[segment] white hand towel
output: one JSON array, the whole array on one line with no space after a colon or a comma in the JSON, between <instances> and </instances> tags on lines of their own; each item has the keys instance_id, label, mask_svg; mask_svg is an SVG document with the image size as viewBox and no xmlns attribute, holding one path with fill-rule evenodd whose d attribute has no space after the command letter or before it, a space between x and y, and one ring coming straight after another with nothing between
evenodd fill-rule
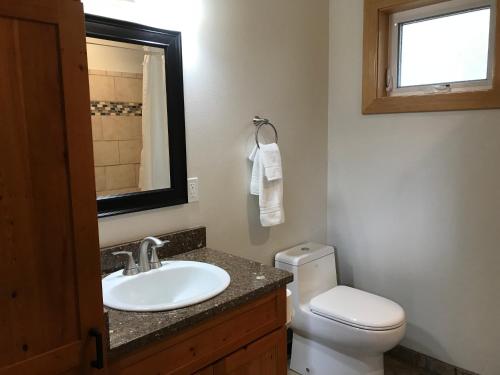
<instances>
[{"instance_id":1,"label":"white hand towel","mask_svg":"<svg viewBox=\"0 0 500 375\"><path fill-rule=\"evenodd\" d=\"M252 172L250 186L250 194L255 195L260 195L260 180L263 176L261 173L261 168L262 164L260 159L260 155L259 155L257 146L254 146L249 156L249 160L253 162Z\"/></svg>"},{"instance_id":2,"label":"white hand towel","mask_svg":"<svg viewBox=\"0 0 500 375\"><path fill-rule=\"evenodd\" d=\"M283 188L282 179L271 181L267 181L267 178L262 178L261 192L259 196L260 220L263 227L267 227L282 224L285 220L283 205Z\"/></svg>"},{"instance_id":3,"label":"white hand towel","mask_svg":"<svg viewBox=\"0 0 500 375\"><path fill-rule=\"evenodd\" d=\"M282 178L282 174L281 157L279 148L276 143L271 143L269 144L263 144L260 146L261 156L262 162L264 166L264 172L266 177L268 181L273 181Z\"/></svg>"},{"instance_id":4,"label":"white hand towel","mask_svg":"<svg viewBox=\"0 0 500 375\"><path fill-rule=\"evenodd\" d=\"M277 225L283 223L285 219L283 205L283 180L282 178L269 181L267 177L265 177L264 166L262 159L262 151L255 147L249 157L249 158L253 163L252 174L250 186L250 193L254 195L259 195L259 199L260 217L261 225L265 227Z\"/></svg>"}]
</instances>

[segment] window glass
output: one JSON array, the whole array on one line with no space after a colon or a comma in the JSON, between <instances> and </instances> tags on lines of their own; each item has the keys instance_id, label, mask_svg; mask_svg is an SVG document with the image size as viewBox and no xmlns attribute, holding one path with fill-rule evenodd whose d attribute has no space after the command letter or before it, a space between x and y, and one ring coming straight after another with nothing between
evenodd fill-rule
<instances>
[{"instance_id":1,"label":"window glass","mask_svg":"<svg viewBox=\"0 0 500 375\"><path fill-rule=\"evenodd\" d=\"M488 79L488 52L490 28L490 8L485 8L465 12L400 24L399 76L398 83L399 87L482 80Z\"/></svg>"}]
</instances>

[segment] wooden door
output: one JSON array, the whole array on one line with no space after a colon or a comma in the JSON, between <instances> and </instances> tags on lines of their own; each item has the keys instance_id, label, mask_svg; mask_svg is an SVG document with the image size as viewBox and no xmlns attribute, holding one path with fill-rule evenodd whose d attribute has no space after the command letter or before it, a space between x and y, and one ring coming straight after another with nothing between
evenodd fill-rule
<instances>
[{"instance_id":1,"label":"wooden door","mask_svg":"<svg viewBox=\"0 0 500 375\"><path fill-rule=\"evenodd\" d=\"M209 366L205 368L199 371L192 375L214 375L214 368L213 366Z\"/></svg>"},{"instance_id":2,"label":"wooden door","mask_svg":"<svg viewBox=\"0 0 500 375\"><path fill-rule=\"evenodd\" d=\"M214 365L214 375L286 375L287 371L286 338L286 328L284 327L271 333L228 356Z\"/></svg>"},{"instance_id":3,"label":"wooden door","mask_svg":"<svg viewBox=\"0 0 500 375\"><path fill-rule=\"evenodd\" d=\"M81 3L75 0L1 0L0 5L0 289L0 374L100 374L104 372L92 368L90 363L96 356L96 340L88 335L91 328L103 333L103 318L93 164L83 10Z\"/></svg>"}]
</instances>

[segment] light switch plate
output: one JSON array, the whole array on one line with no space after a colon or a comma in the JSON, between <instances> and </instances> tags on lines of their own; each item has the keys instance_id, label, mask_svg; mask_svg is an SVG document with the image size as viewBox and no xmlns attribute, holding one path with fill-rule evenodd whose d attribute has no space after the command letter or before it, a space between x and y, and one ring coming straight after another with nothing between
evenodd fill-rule
<instances>
[{"instance_id":1,"label":"light switch plate","mask_svg":"<svg viewBox=\"0 0 500 375\"><path fill-rule=\"evenodd\" d=\"M199 201L199 192L198 181L198 177L191 177L193 178L188 178L188 202L194 202Z\"/></svg>"}]
</instances>

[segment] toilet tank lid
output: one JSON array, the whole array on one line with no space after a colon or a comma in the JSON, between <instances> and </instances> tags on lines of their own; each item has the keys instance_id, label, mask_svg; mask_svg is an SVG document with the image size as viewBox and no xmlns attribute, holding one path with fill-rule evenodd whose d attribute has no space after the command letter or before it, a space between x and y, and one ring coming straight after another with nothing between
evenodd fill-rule
<instances>
[{"instance_id":1,"label":"toilet tank lid","mask_svg":"<svg viewBox=\"0 0 500 375\"><path fill-rule=\"evenodd\" d=\"M326 245L312 242L307 242L309 243L304 243L283 251L277 253L275 257L275 261L278 262L285 263L290 265L297 266L308 263L323 257L334 253L334 247Z\"/></svg>"}]
</instances>

